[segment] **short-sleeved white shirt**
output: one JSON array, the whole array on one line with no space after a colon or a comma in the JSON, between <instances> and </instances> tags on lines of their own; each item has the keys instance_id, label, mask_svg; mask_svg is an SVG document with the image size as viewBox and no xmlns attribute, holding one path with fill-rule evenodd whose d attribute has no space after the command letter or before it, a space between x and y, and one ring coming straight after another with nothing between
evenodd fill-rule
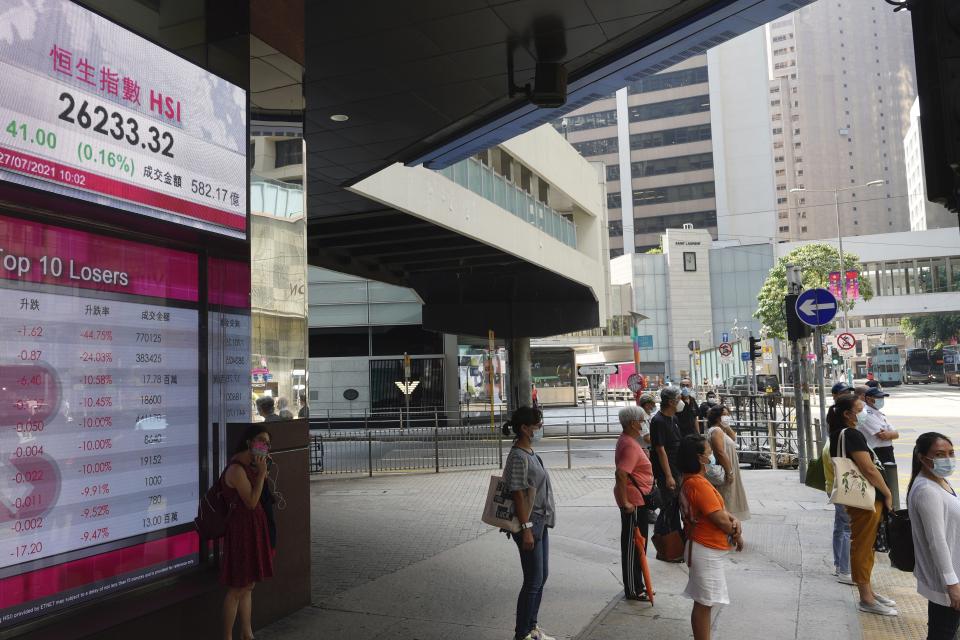
<instances>
[{"instance_id":1,"label":"short-sleeved white shirt","mask_svg":"<svg viewBox=\"0 0 960 640\"><path fill-rule=\"evenodd\" d=\"M877 437L879 432L893 430L892 426L888 423L882 412L868 405L865 405L866 419L863 423L856 427L865 437L868 446L873 449L892 446L892 442L888 440L883 440Z\"/></svg>"}]
</instances>

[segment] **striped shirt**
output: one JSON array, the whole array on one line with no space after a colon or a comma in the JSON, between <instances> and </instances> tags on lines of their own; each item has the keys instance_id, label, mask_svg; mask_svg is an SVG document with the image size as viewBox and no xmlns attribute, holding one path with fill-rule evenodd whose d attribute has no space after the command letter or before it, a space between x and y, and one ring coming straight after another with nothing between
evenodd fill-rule
<instances>
[{"instance_id":1,"label":"striped shirt","mask_svg":"<svg viewBox=\"0 0 960 640\"><path fill-rule=\"evenodd\" d=\"M518 447L512 447L504 466L503 480L508 490L512 492L525 490L533 487L536 491L531 517L538 516L543 518L546 526L551 527L555 526L555 501L549 476L538 456L530 453Z\"/></svg>"}]
</instances>

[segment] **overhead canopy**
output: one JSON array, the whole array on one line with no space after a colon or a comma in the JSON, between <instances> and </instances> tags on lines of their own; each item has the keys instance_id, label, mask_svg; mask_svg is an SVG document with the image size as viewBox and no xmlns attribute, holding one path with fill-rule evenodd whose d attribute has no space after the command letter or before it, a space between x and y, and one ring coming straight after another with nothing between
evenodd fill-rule
<instances>
[{"instance_id":1,"label":"overhead canopy","mask_svg":"<svg viewBox=\"0 0 960 640\"><path fill-rule=\"evenodd\" d=\"M466 304L478 304L476 326L491 326L496 319L481 309L509 309L522 302L533 303L531 325L548 313L561 316L547 330L556 333L594 326L597 317L592 294L579 284L490 247L344 190L348 186L396 161L439 169L613 92L631 80L652 74L807 4L813 0L462 0L450 1L420 0L407 2L306 2L304 16L305 126L310 264L416 288L425 302L424 325L448 331L459 331L453 310ZM511 97L508 69L512 59L514 86L533 84L536 62L562 62L568 77L567 102L559 109L539 109L521 92ZM550 335L514 321L506 323L519 335ZM296 5L295 0L285 0L284 10Z\"/></svg>"}]
</instances>

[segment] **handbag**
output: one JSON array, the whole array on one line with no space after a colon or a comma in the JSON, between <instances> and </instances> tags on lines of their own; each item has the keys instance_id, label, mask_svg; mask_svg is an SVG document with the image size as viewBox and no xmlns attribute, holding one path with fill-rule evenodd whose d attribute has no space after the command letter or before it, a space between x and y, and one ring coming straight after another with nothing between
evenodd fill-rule
<instances>
[{"instance_id":1,"label":"handbag","mask_svg":"<svg viewBox=\"0 0 960 640\"><path fill-rule=\"evenodd\" d=\"M867 510L875 509L876 490L859 469L854 461L846 457L845 442L846 429L840 433L839 456L832 459L835 471L834 486L830 498L830 503Z\"/></svg>"},{"instance_id":2,"label":"handbag","mask_svg":"<svg viewBox=\"0 0 960 640\"><path fill-rule=\"evenodd\" d=\"M825 485L825 476L822 458L818 457L809 460L807 464L807 469L804 482L807 487L823 491Z\"/></svg>"},{"instance_id":3,"label":"handbag","mask_svg":"<svg viewBox=\"0 0 960 640\"><path fill-rule=\"evenodd\" d=\"M888 534L888 529L886 515L886 510L884 509L885 512L878 525L878 528L873 551L881 553L888 553L890 550Z\"/></svg>"},{"instance_id":4,"label":"handbag","mask_svg":"<svg viewBox=\"0 0 960 640\"><path fill-rule=\"evenodd\" d=\"M651 539L657 551L657 560L674 563L682 562L683 560L685 542L681 529L679 506L676 497L663 506L654 527L654 533Z\"/></svg>"},{"instance_id":5,"label":"handbag","mask_svg":"<svg viewBox=\"0 0 960 640\"><path fill-rule=\"evenodd\" d=\"M705 467L705 476L710 483L716 487L720 487L725 485L726 477L726 471L722 465L714 463L708 463ZM707 439L711 438L713 431L719 427L712 427L707 433Z\"/></svg>"},{"instance_id":6,"label":"handbag","mask_svg":"<svg viewBox=\"0 0 960 640\"><path fill-rule=\"evenodd\" d=\"M507 488L502 476L492 475L489 481L488 490L481 518L482 522L511 533L519 533L521 529L521 523L515 511L515 504L511 493ZM536 492L535 488L531 487L526 490L526 502L532 508ZM529 462L524 456L525 476Z\"/></svg>"},{"instance_id":7,"label":"handbag","mask_svg":"<svg viewBox=\"0 0 960 640\"><path fill-rule=\"evenodd\" d=\"M649 511L653 511L659 509L663 506L662 498L658 486L654 480L650 491L648 494L644 494L641 488L631 474L627 474L631 481L640 493L644 501L643 507Z\"/></svg>"},{"instance_id":8,"label":"handbag","mask_svg":"<svg viewBox=\"0 0 960 640\"><path fill-rule=\"evenodd\" d=\"M906 572L913 572L915 565L915 552L910 518L908 509L887 512L885 520L888 546L891 565L898 570Z\"/></svg>"}]
</instances>

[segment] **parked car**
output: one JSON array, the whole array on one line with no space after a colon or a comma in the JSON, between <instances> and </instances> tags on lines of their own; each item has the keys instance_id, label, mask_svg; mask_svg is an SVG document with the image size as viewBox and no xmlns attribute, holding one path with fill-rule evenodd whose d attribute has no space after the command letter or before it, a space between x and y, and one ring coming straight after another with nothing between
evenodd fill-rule
<instances>
[{"instance_id":1,"label":"parked car","mask_svg":"<svg viewBox=\"0 0 960 640\"><path fill-rule=\"evenodd\" d=\"M776 375L763 374L756 374L756 390L760 393L765 393L768 388L772 389L773 393L780 393L780 387L779 379ZM749 393L750 389L748 384L749 380L749 376L745 375L737 375L729 379L726 384L726 391L729 393Z\"/></svg>"}]
</instances>

